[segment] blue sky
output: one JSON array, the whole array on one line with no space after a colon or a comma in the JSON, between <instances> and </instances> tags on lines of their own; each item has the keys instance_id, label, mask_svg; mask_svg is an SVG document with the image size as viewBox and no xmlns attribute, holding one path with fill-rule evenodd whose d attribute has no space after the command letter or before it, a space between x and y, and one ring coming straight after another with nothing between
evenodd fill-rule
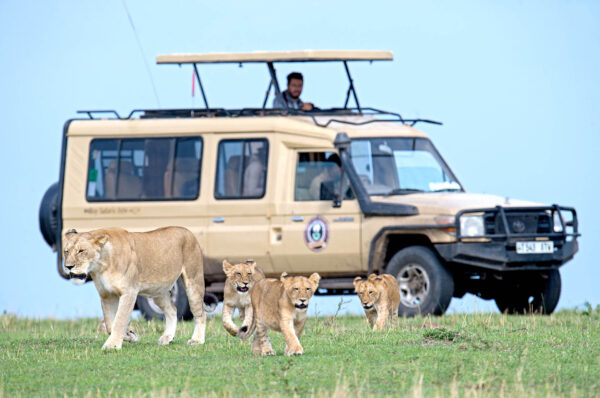
<instances>
[{"instance_id":1,"label":"blue sky","mask_svg":"<svg viewBox=\"0 0 600 398\"><path fill-rule=\"evenodd\" d=\"M423 126L468 191L495 194L519 199L573 206L578 210L581 228L580 253L561 270L564 286L559 308L581 306L585 301L600 305L600 291L594 284L600 277L594 246L600 239L600 216L597 208L600 143L600 3L593 1L397 1L343 2L223 1L219 2L115 0L101 2L2 0L0 6L0 116L4 146L0 172L4 184L2 234L3 261L0 270L0 310L27 316L96 316L101 312L94 286L76 287L61 279L55 271L54 257L38 230L38 208L43 193L58 177L60 141L64 122L81 109L114 109L122 113L138 108L203 106L200 96L191 97L191 69L155 64L155 55L176 52L220 52L309 49L381 49L394 51L394 62L350 65L361 104L400 112L407 117L430 118L444 122L444 126ZM235 107L260 105L268 82L264 66L202 66L201 71L210 106ZM304 98L322 106L343 104L345 80L341 66L331 64L323 66L280 66L280 78L293 68L305 72ZM496 310L494 304L470 297L452 302L452 311ZM339 298L318 301L319 312L332 311ZM350 311L359 308L355 297L348 297ZM134 33L126 9L136 29Z\"/></svg>"}]
</instances>

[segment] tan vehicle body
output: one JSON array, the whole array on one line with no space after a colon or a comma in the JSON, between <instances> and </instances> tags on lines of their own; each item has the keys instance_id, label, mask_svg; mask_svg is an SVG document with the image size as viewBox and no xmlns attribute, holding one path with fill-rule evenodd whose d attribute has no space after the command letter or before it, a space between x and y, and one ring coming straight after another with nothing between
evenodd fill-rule
<instances>
[{"instance_id":1,"label":"tan vehicle body","mask_svg":"<svg viewBox=\"0 0 600 398\"><path fill-rule=\"evenodd\" d=\"M326 283L327 278L351 278L374 271L383 271L389 235L421 235L433 244L457 242L452 230L439 229L437 218L445 216L452 217L462 209L526 204L495 196L452 192L372 198L376 202L401 203L416 206L420 214L408 216L364 217L356 199L342 201L341 207L335 208L330 201L294 201L294 183L296 162L299 152L310 150L336 151L333 141L339 131L344 131L351 139L365 137L427 137L424 133L407 125L376 123L361 126L334 124L327 128L316 126L309 117L249 117L242 119L212 119L208 118L108 120L74 120L68 126L62 202L62 233L72 228L82 231L117 226L133 231L145 231L165 226L180 225L190 229L199 241L205 257L205 277L207 281L207 291L222 292L225 276L222 270L223 259L239 262L253 258L269 277L275 277L284 272L307 274L318 271ZM85 193L90 143L94 138L151 138L189 135L202 137L203 147L199 198L188 201L87 202ZM226 200L214 198L217 146L222 139L265 138L269 142L268 165L265 196L260 199ZM326 249L317 253L309 251L302 236L306 222L292 222L291 217L303 217L305 221L318 214L329 222L331 239ZM213 222L218 217L225 218L225 223ZM356 122L358 117L347 117ZM335 220L351 220L342 223Z\"/></svg>"}]
</instances>

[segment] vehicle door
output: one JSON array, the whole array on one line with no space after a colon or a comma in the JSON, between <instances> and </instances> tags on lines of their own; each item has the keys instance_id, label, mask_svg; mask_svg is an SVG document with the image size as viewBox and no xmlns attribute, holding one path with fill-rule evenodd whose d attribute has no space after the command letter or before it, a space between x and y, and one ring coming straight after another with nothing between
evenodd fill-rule
<instances>
[{"instance_id":1,"label":"vehicle door","mask_svg":"<svg viewBox=\"0 0 600 398\"><path fill-rule=\"evenodd\" d=\"M318 272L330 276L352 273L361 269L361 253L360 234L362 217L358 203L345 177L341 171L339 156L330 150L312 150L297 150L293 152L294 161L287 173L281 192L283 205L277 207L277 214L273 217L272 228L275 238L271 240L271 256L275 269L279 272L284 271L298 273ZM342 183L343 199L340 207L333 207L333 193L340 190L338 185Z\"/></svg>"},{"instance_id":2,"label":"vehicle door","mask_svg":"<svg viewBox=\"0 0 600 398\"><path fill-rule=\"evenodd\" d=\"M267 185L269 150L269 142L267 138L261 137L239 139L223 136L216 139L216 165L213 194L208 203L207 253L206 258L209 268L221 267L223 259L234 262L252 259L267 273L271 270L270 258L268 254L269 222L267 215L268 202Z\"/></svg>"}]
</instances>

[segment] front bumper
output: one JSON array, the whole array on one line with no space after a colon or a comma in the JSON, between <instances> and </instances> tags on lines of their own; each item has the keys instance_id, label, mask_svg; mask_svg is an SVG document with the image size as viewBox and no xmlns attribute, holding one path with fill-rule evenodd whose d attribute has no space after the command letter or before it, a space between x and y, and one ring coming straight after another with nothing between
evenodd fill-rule
<instances>
[{"instance_id":1,"label":"front bumper","mask_svg":"<svg viewBox=\"0 0 600 398\"><path fill-rule=\"evenodd\" d=\"M461 242L446 244L435 244L434 246L441 257L448 262L457 263L499 271L516 271L539 270L556 269L571 259L578 250L578 245L576 240L567 242L563 242L560 247L556 243L554 253L548 254L516 254L515 242L477 242L465 243Z\"/></svg>"},{"instance_id":2,"label":"front bumper","mask_svg":"<svg viewBox=\"0 0 600 398\"><path fill-rule=\"evenodd\" d=\"M456 227L457 243L439 244L434 245L440 256L448 262L461 264L499 271L516 271L556 269L571 259L578 250L577 238L579 237L577 215L575 209L556 205L539 207L506 207L498 206L494 208L463 210L456 215ZM460 216L473 213L482 214L486 220L485 235L477 236L463 236L460 229ZM554 252L545 254L520 254L516 252L516 241L539 241L548 240L554 243ZM570 220L566 223L561 215L560 220L561 232L554 232L551 221L553 212L570 216ZM514 220L523 220L521 226L524 230L527 224L529 229L518 233L514 231ZM528 220L535 220L533 224Z\"/></svg>"}]
</instances>

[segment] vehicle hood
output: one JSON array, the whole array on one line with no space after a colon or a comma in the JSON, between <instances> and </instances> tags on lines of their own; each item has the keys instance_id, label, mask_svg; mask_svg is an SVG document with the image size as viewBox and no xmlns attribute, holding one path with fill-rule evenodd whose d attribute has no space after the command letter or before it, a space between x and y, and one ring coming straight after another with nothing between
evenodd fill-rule
<instances>
[{"instance_id":1,"label":"vehicle hood","mask_svg":"<svg viewBox=\"0 0 600 398\"><path fill-rule=\"evenodd\" d=\"M455 215L458 211L466 209L491 208L499 205L505 207L528 206L541 206L541 204L527 201L523 201L505 197L485 194L474 194L463 192L436 192L431 193L419 193L403 195L398 195L386 197L380 196L372 196L371 200L375 202L412 205L418 208L420 214L443 215Z\"/></svg>"}]
</instances>

